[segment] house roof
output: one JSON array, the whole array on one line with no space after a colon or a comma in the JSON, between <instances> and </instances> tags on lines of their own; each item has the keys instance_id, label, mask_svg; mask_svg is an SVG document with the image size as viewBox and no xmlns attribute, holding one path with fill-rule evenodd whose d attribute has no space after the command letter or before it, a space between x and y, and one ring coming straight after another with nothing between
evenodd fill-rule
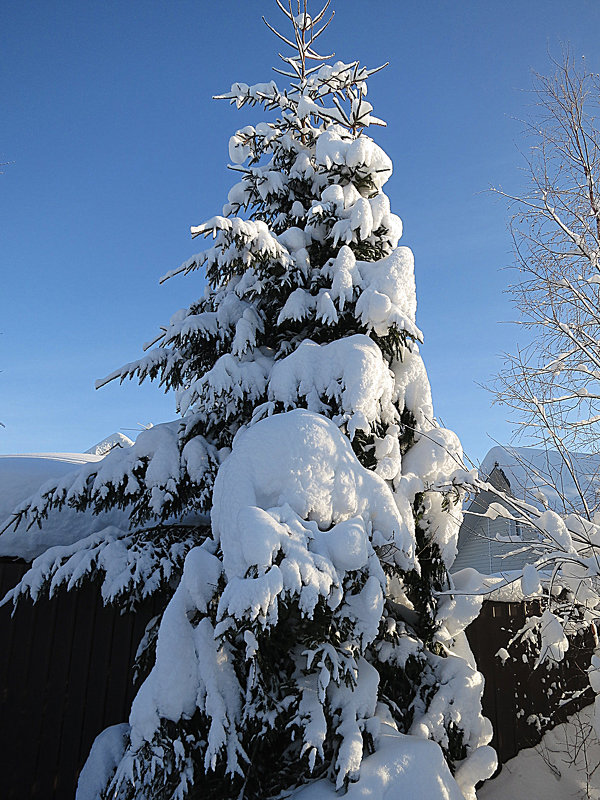
<instances>
[{"instance_id":1,"label":"house roof","mask_svg":"<svg viewBox=\"0 0 600 800\"><path fill-rule=\"evenodd\" d=\"M103 456L116 447L131 447L134 443L132 439L120 432L116 432L99 442L91 448L86 451L86 454L90 454L98 456Z\"/></svg>"},{"instance_id":2,"label":"house roof","mask_svg":"<svg viewBox=\"0 0 600 800\"><path fill-rule=\"evenodd\" d=\"M56 480L88 463L102 460L100 455L72 453L33 453L0 456L0 529L6 524L16 506L36 492L47 482ZM10 529L0 535L0 556L20 558L30 561L55 544L68 545L111 524L120 527L128 527L127 515L118 509L109 513L95 515L91 512L80 512L67 508L59 512L50 513L41 528L33 527L29 530L20 527L18 531Z\"/></svg>"},{"instance_id":3,"label":"house roof","mask_svg":"<svg viewBox=\"0 0 600 800\"><path fill-rule=\"evenodd\" d=\"M600 485L600 454L589 454L579 453L569 454L570 463L568 467L557 451L522 447L496 446L487 453L481 465L480 472L482 476L489 476L495 466L501 469L509 483L511 494L541 508L547 503L549 507L559 512L571 512L581 510L582 502L579 489L588 503L596 504Z\"/></svg>"},{"instance_id":4,"label":"house roof","mask_svg":"<svg viewBox=\"0 0 600 800\"><path fill-rule=\"evenodd\" d=\"M584 501L593 506L597 505L600 488L600 455L580 454L569 454L569 465L565 463L558 452L524 447L496 446L488 452L481 465L480 475L496 489L543 509L549 507L560 513L581 511ZM501 517L484 516L492 503L509 508L494 491L482 491L474 499L465 511L464 520L459 533L458 552L452 570L457 571L470 566L483 574L495 574L522 569L526 564L536 560L536 554L527 549L527 542L538 539L534 529L516 525L515 521Z\"/></svg>"}]
</instances>

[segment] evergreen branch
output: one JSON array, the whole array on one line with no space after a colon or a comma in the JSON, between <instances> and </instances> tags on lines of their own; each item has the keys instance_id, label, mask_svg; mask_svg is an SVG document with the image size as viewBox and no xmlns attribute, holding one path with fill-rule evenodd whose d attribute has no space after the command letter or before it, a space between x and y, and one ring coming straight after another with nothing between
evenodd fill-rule
<instances>
[{"instance_id":1,"label":"evergreen branch","mask_svg":"<svg viewBox=\"0 0 600 800\"><path fill-rule=\"evenodd\" d=\"M335 15L335 11L333 11L327 22L315 33L312 33L311 38L309 42L309 46L324 32L329 25L333 19ZM313 20L313 26L316 22L316 20Z\"/></svg>"},{"instance_id":2,"label":"evergreen branch","mask_svg":"<svg viewBox=\"0 0 600 800\"><path fill-rule=\"evenodd\" d=\"M276 67L273 67L273 71L274 71L286 77L293 78L297 77L295 74L288 72L285 71Z\"/></svg>"},{"instance_id":3,"label":"evergreen branch","mask_svg":"<svg viewBox=\"0 0 600 800\"><path fill-rule=\"evenodd\" d=\"M266 26L281 40L293 49L298 49L298 46L292 42L280 33L268 22L264 16L261 17Z\"/></svg>"},{"instance_id":4,"label":"evergreen branch","mask_svg":"<svg viewBox=\"0 0 600 800\"><path fill-rule=\"evenodd\" d=\"M331 1L332 0L328 0L324 6L312 20L313 27L319 23L327 11L330 5ZM334 16L335 12L332 12L332 17Z\"/></svg>"},{"instance_id":5,"label":"evergreen branch","mask_svg":"<svg viewBox=\"0 0 600 800\"><path fill-rule=\"evenodd\" d=\"M294 17L292 13L286 9L280 1L281 0L276 0L276 2L279 7L284 14L292 21L293 21Z\"/></svg>"},{"instance_id":6,"label":"evergreen branch","mask_svg":"<svg viewBox=\"0 0 600 800\"><path fill-rule=\"evenodd\" d=\"M35 560L16 586L2 599L2 605L11 602L15 605L23 598L30 598L34 603L43 598L51 598L62 588L71 591L79 588L85 582L99 581L101 594L105 604L113 604L131 612L142 602L152 595L168 590L170 585L176 584L183 570L183 563L189 550L205 541L211 533L207 525L161 525L129 532L110 527L78 541L72 545L51 547Z\"/></svg>"}]
</instances>

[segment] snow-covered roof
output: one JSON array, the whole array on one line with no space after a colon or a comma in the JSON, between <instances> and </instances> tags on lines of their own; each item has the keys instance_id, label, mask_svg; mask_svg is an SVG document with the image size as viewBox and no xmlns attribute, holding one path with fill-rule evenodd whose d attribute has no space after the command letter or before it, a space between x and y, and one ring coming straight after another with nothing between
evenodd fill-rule
<instances>
[{"instance_id":1,"label":"snow-covered roof","mask_svg":"<svg viewBox=\"0 0 600 800\"><path fill-rule=\"evenodd\" d=\"M515 497L525 500L540 507L546 499L549 506L559 512L566 510L561 497L567 500L567 510L572 511L581 507L581 500L572 475L557 451L522 447L496 446L491 449L484 458L480 470L481 476L488 477L496 464L503 471L510 484L511 494ZM577 482L588 502L594 502L600 486L600 455L594 454L574 453L569 455Z\"/></svg>"},{"instance_id":2,"label":"snow-covered roof","mask_svg":"<svg viewBox=\"0 0 600 800\"><path fill-rule=\"evenodd\" d=\"M115 447L131 447L134 441L124 434L119 432L115 432L98 443L89 449L85 451L88 454L99 456L103 456Z\"/></svg>"},{"instance_id":3,"label":"snow-covered roof","mask_svg":"<svg viewBox=\"0 0 600 800\"><path fill-rule=\"evenodd\" d=\"M0 528L7 521L16 506L34 493L47 481L54 481L86 464L102 460L100 455L72 453L33 453L0 456ZM70 544L109 525L128 527L125 513L117 510L108 514L94 515L90 512L80 513L68 508L58 513L50 514L40 530L36 527L29 530L7 531L0 536L0 556L18 557L30 561L51 546L58 544Z\"/></svg>"}]
</instances>

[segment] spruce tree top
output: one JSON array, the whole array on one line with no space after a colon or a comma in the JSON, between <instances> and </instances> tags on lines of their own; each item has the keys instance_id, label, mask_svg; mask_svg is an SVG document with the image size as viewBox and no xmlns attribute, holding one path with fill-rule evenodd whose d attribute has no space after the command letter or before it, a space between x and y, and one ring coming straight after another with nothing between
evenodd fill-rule
<instances>
[{"instance_id":1,"label":"spruce tree top","mask_svg":"<svg viewBox=\"0 0 600 800\"><path fill-rule=\"evenodd\" d=\"M290 87L281 91L274 81L252 85L237 83L221 97L240 107L248 104L276 112L276 119L240 129L230 140L229 154L240 179L231 189L222 214L192 229L192 237L211 237L211 244L164 278L204 268L207 284L203 297L173 316L142 358L120 368L96 385L129 377L158 379L166 390L175 389L182 426L158 427L139 436L130 456L90 466L85 484L77 487L77 497L66 486L45 497L56 507L68 502L101 510L133 502L132 522L138 524L154 517L162 520L194 510L208 513L216 468L241 425L299 405L332 417L350 436L361 461L392 480L400 474L399 452L393 443L379 444L386 436L434 426L428 383L414 344L422 338L415 322L416 307L412 252L397 245L403 229L382 188L393 172L390 158L363 132L370 124L382 124L366 100L368 77L382 68L367 70L357 62L324 64L313 45L332 19L323 22L329 3L312 19L304 6L297 14L278 3L293 25L294 42L277 33L296 53L282 57L287 68L279 71L291 78ZM400 424L408 384L419 381L420 400ZM172 447L182 455L178 471L165 470L154 454L159 451L169 458ZM30 508L34 519L44 515L45 503ZM348 341L351 335L363 335L358 348ZM366 383L358 377L368 368L370 375ZM128 483L124 496L117 488Z\"/></svg>"}]
</instances>

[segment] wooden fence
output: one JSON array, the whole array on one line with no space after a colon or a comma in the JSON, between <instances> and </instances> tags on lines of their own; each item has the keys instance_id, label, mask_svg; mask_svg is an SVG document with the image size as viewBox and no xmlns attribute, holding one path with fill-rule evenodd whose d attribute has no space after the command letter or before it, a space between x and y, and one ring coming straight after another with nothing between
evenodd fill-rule
<instances>
[{"instance_id":1,"label":"wooden fence","mask_svg":"<svg viewBox=\"0 0 600 800\"><path fill-rule=\"evenodd\" d=\"M134 692L131 683L131 671L137 646L146 625L156 610L150 602L135 614L120 615L112 608L103 608L97 588L90 586L75 593L61 593L49 602L21 603L12 619L10 607L0 608L0 797L4 800L73 800L77 778L95 737L107 726L125 721ZM587 684L585 672L594 643L590 636L575 640L566 660L556 668L532 670L533 664L524 647L510 650L513 657L504 663L495 655L524 622L526 610L522 604L485 602L480 617L469 628L468 637L481 671L485 675L484 712L491 720L495 730L494 744L502 764L523 748L537 743L548 718L562 719L592 699L589 691L578 694ZM0 597L17 583L28 565L0 559ZM529 603L528 613L537 613L538 606ZM560 705L573 692L576 698Z\"/></svg>"},{"instance_id":2,"label":"wooden fence","mask_svg":"<svg viewBox=\"0 0 600 800\"><path fill-rule=\"evenodd\" d=\"M540 602L514 603L487 601L483 605L480 615L467 629L467 636L478 666L485 679L483 702L484 714L491 720L494 730L492 745L497 750L499 763L505 763L522 749L533 746L539 742L544 732L592 701L593 697L586 672L596 643L594 630L590 628L585 632L571 638L569 649L564 659L559 663L541 665L534 670L535 655L530 645L515 643L510 648L510 657L504 661L497 654L523 626L527 616L541 615Z\"/></svg>"},{"instance_id":3,"label":"wooden fence","mask_svg":"<svg viewBox=\"0 0 600 800\"><path fill-rule=\"evenodd\" d=\"M138 643L155 609L149 603L136 614L119 615L114 609L103 607L96 587L89 586L75 593L61 592L52 600L34 605L28 602L20 603L13 618L9 607L0 608L0 797L4 800L73 800L78 775L96 735L107 726L127 720L129 707L134 694L131 682L131 671ZM0 559L0 598L16 584L27 568L25 563Z\"/></svg>"}]
</instances>

